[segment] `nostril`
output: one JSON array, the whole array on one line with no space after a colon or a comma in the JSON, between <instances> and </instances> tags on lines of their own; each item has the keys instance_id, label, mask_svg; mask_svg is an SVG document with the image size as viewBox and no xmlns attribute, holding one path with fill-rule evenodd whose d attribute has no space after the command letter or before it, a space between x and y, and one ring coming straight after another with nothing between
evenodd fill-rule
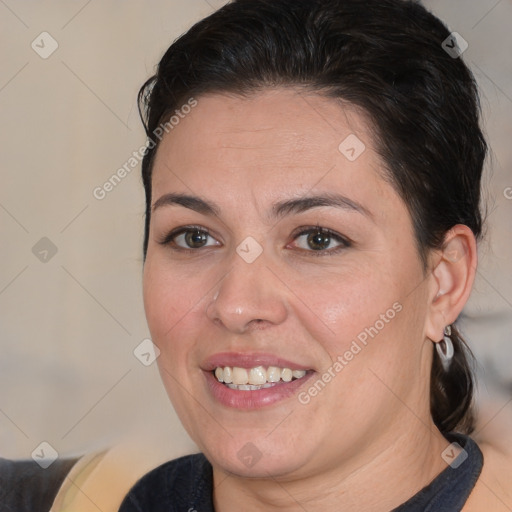
<instances>
[{"instance_id":1,"label":"nostril","mask_svg":"<svg viewBox=\"0 0 512 512\"><path fill-rule=\"evenodd\" d=\"M248 325L249 328L258 329L264 329L268 322L263 319L253 319Z\"/></svg>"}]
</instances>

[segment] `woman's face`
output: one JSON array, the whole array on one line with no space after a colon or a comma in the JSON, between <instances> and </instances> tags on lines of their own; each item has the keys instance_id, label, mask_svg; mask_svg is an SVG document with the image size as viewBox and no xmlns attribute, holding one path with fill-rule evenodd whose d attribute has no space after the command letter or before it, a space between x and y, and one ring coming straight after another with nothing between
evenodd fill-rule
<instances>
[{"instance_id":1,"label":"woman's face","mask_svg":"<svg viewBox=\"0 0 512 512\"><path fill-rule=\"evenodd\" d=\"M363 116L333 100L288 89L262 91L249 98L209 95L197 98L197 105L163 138L156 157L153 174L153 203L148 250L144 270L144 301L152 339L161 351L158 363L166 390L188 433L218 469L241 475L287 477L329 470L349 460L363 464L391 447L390 441L414 429L421 437L430 426L428 383L433 346L425 336L429 299L434 291L429 274L425 275L416 248L410 215L401 199L383 178L383 162L372 148L371 134Z\"/></svg>"}]
</instances>

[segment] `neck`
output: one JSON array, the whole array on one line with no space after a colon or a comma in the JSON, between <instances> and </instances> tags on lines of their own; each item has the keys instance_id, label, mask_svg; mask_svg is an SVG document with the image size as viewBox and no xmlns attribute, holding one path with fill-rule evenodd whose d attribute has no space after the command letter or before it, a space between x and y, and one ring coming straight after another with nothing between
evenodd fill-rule
<instances>
[{"instance_id":1,"label":"neck","mask_svg":"<svg viewBox=\"0 0 512 512\"><path fill-rule=\"evenodd\" d=\"M250 479L227 474L214 466L214 503L216 512L232 512L242 510L249 512L274 511L284 512L293 511L323 512L338 510L346 512L385 512L397 507L431 482L446 466L440 454L449 444L432 423L427 427L418 421L413 428L404 429L401 435L382 436L378 443L373 443L364 454L359 454L351 460L345 460L331 469L300 477L289 476L264 479Z\"/></svg>"}]
</instances>

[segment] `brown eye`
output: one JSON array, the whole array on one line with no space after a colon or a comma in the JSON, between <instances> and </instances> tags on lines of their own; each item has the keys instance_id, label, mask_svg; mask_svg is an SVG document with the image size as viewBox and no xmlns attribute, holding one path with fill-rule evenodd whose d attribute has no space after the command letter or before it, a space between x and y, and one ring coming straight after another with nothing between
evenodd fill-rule
<instances>
[{"instance_id":1,"label":"brown eye","mask_svg":"<svg viewBox=\"0 0 512 512\"><path fill-rule=\"evenodd\" d=\"M331 236L328 234L321 231L316 232L312 232L308 234L307 239L307 243L310 249L315 250L321 250L328 249L331 242Z\"/></svg>"},{"instance_id":2,"label":"brown eye","mask_svg":"<svg viewBox=\"0 0 512 512\"><path fill-rule=\"evenodd\" d=\"M172 231L159 242L162 244L176 250L190 250L199 249L211 246L221 245L206 229L202 229L194 226L178 228Z\"/></svg>"},{"instance_id":3,"label":"brown eye","mask_svg":"<svg viewBox=\"0 0 512 512\"><path fill-rule=\"evenodd\" d=\"M327 229L319 227L303 229L294 237L294 246L306 252L321 254L332 254L345 248L350 247L350 242L337 233Z\"/></svg>"},{"instance_id":4,"label":"brown eye","mask_svg":"<svg viewBox=\"0 0 512 512\"><path fill-rule=\"evenodd\" d=\"M209 235L205 232L200 230L195 230L191 231L184 232L184 238L185 242L189 248L199 248L204 246L207 244Z\"/></svg>"}]
</instances>

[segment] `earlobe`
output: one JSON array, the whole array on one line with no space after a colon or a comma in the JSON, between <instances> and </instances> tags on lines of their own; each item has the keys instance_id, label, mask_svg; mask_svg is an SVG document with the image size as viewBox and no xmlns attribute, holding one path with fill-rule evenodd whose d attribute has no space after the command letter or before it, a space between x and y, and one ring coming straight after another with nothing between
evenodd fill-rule
<instances>
[{"instance_id":1,"label":"earlobe","mask_svg":"<svg viewBox=\"0 0 512 512\"><path fill-rule=\"evenodd\" d=\"M430 311L426 327L426 334L433 342L443 341L445 327L455 322L467 301L470 295L476 271L477 257L476 241L473 233L470 228L464 225L456 225L446 234L442 251L437 253L438 257L435 266L431 271L432 293L429 306Z\"/></svg>"}]
</instances>

